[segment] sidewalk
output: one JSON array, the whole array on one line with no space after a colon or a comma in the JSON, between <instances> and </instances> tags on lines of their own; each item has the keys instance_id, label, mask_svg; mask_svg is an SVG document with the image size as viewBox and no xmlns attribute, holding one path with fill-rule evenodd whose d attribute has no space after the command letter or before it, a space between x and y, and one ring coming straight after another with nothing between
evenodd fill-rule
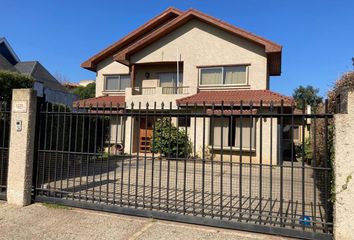
<instances>
[{"instance_id":1,"label":"sidewalk","mask_svg":"<svg viewBox=\"0 0 354 240\"><path fill-rule=\"evenodd\" d=\"M34 204L23 208L12 206L0 201L0 239L63 239L67 240L72 239L113 239L117 240L121 239L138 240L200 240L265 240L284 240L289 238L238 231L208 227L165 221L115 214L94 211L63 207L55 205Z\"/></svg>"}]
</instances>

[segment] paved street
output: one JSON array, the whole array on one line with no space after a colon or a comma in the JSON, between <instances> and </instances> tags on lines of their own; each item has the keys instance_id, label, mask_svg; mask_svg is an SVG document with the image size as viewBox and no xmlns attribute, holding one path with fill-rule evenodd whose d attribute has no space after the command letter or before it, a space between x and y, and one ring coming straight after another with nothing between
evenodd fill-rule
<instances>
[{"instance_id":1,"label":"paved street","mask_svg":"<svg viewBox=\"0 0 354 240\"><path fill-rule=\"evenodd\" d=\"M55 205L49 205L35 204L22 208L15 207L0 201L0 239L63 239L67 240L72 239L106 239L153 240L164 239L175 240L181 240L185 239L192 240L214 240L221 239L226 240L230 239L237 240L284 240L288 238L245 232L215 228L186 224L143 218L78 209L62 207Z\"/></svg>"}]
</instances>

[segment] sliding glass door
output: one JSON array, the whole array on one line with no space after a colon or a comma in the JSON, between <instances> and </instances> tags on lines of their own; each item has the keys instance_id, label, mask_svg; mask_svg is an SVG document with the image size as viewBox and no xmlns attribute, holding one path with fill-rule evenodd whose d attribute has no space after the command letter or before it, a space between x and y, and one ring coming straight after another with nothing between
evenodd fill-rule
<instances>
[{"instance_id":1,"label":"sliding glass door","mask_svg":"<svg viewBox=\"0 0 354 240\"><path fill-rule=\"evenodd\" d=\"M183 73L179 73L178 80L177 77L177 73L160 73L159 76L160 81L160 85L162 88L163 94L175 94L179 93L178 87L181 87L183 84Z\"/></svg>"}]
</instances>

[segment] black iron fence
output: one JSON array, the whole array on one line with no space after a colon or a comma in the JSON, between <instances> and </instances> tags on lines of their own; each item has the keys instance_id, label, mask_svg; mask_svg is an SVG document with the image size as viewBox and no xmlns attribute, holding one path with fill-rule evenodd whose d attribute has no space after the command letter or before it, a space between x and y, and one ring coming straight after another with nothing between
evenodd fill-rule
<instances>
[{"instance_id":1,"label":"black iron fence","mask_svg":"<svg viewBox=\"0 0 354 240\"><path fill-rule=\"evenodd\" d=\"M6 197L7 182L8 164L9 147L10 125L10 104L5 102L0 102L0 199L5 201Z\"/></svg>"},{"instance_id":2,"label":"black iron fence","mask_svg":"<svg viewBox=\"0 0 354 240\"><path fill-rule=\"evenodd\" d=\"M315 239L330 239L332 230L331 178L330 125L331 113L306 113L304 109L297 109L292 105L281 103L242 103L236 104L211 104L175 106L171 103L167 105L114 105L78 106L74 109L48 105L40 106L38 130L38 144L35 174L35 200L60 203L74 206L216 226Z\"/></svg>"}]
</instances>

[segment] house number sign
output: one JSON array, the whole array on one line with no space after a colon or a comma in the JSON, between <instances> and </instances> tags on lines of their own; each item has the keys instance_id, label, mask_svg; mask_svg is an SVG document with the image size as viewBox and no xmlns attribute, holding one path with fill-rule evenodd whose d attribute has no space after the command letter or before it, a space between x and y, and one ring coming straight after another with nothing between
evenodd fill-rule
<instances>
[{"instance_id":1,"label":"house number sign","mask_svg":"<svg viewBox=\"0 0 354 240\"><path fill-rule=\"evenodd\" d=\"M27 111L27 101L14 101L13 108L13 112L18 113L26 113Z\"/></svg>"}]
</instances>

